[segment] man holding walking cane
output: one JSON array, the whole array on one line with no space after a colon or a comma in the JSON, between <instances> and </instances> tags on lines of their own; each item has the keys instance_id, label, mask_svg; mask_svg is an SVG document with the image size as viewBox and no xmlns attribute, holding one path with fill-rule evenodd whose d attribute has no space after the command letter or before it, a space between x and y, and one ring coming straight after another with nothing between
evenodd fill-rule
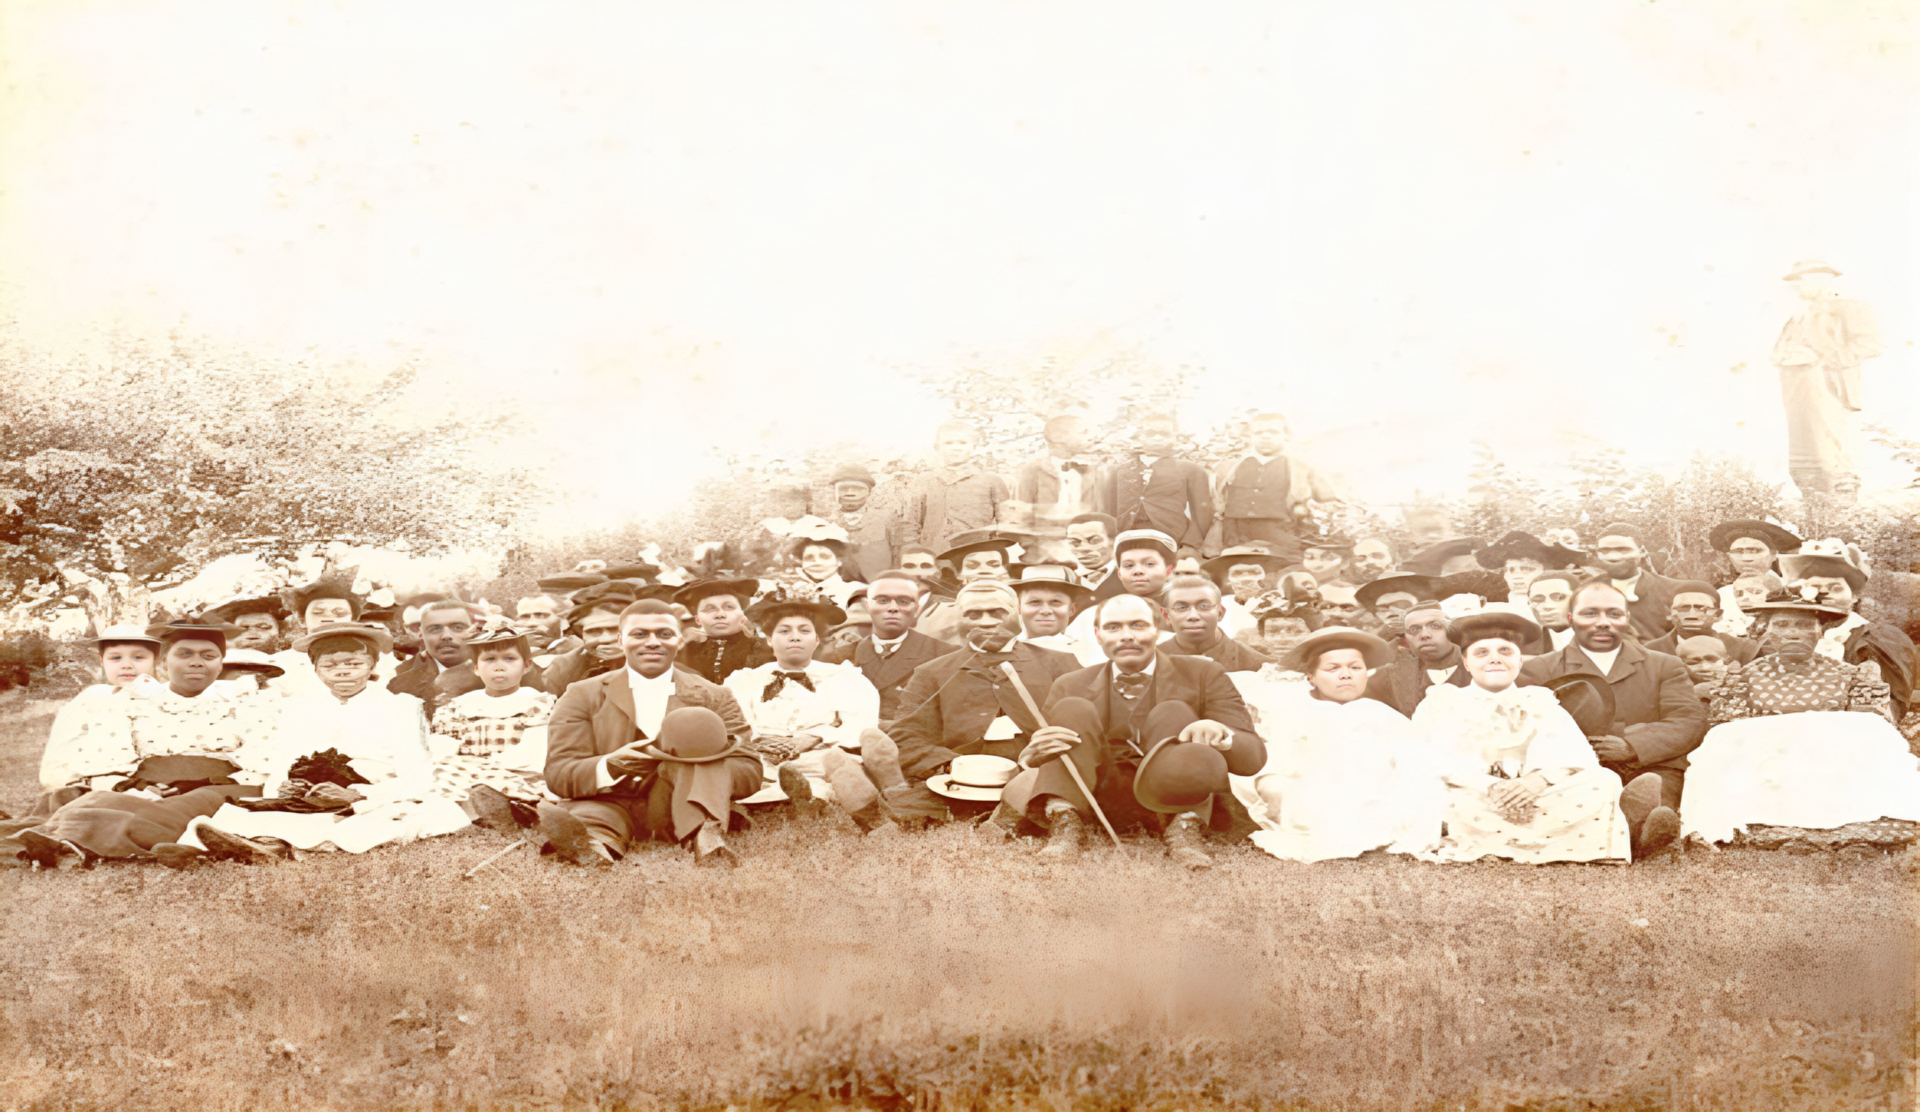
<instances>
[{"instance_id":1,"label":"man holding walking cane","mask_svg":"<svg viewBox=\"0 0 1920 1112\"><path fill-rule=\"evenodd\" d=\"M1043 714L1046 725L1033 731L1018 760L1023 770L1004 788L997 824L1008 829L1008 819L1027 819L1050 831L1042 856L1060 860L1077 855L1088 819L1113 829L1142 829L1162 835L1173 857L1196 870L1213 864L1202 847L1206 830L1228 828L1229 773L1249 775L1265 766L1265 749L1244 703L1221 665L1205 657L1173 656L1159 650L1157 615L1150 601L1123 594L1100 603L1095 613L1096 634L1109 662L1058 677L1046 698Z\"/></svg>"}]
</instances>

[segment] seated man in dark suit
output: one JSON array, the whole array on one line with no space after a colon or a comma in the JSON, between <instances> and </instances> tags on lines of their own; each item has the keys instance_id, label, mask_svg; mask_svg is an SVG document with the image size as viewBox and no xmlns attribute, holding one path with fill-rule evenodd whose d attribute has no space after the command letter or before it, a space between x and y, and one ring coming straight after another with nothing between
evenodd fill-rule
<instances>
[{"instance_id":1,"label":"seated man in dark suit","mask_svg":"<svg viewBox=\"0 0 1920 1112\"><path fill-rule=\"evenodd\" d=\"M1145 829L1163 837L1175 858L1192 868L1207 868L1213 862L1201 847L1208 826L1224 829L1230 821L1224 797L1229 791L1228 774L1252 775L1265 765L1266 753L1246 707L1223 666L1205 657L1172 655L1158 649L1158 614L1146 599L1123 595L1099 604L1095 629L1110 661L1057 679L1044 705L1048 726L1036 731L1017 759L1024 770L1005 787L996 820L1005 828L1009 817L1028 819L1050 831L1043 855L1056 859L1077 855L1085 823L1095 818L1093 802L1115 829ZM1091 788L1093 801L1078 788L1079 781ZM1062 762L1072 761L1078 782Z\"/></svg>"},{"instance_id":2,"label":"seated man in dark suit","mask_svg":"<svg viewBox=\"0 0 1920 1112\"><path fill-rule=\"evenodd\" d=\"M871 634L852 645L824 651L818 658L829 663L853 662L880 693L880 722L889 723L899 715L902 696L916 668L956 650L954 643L934 638L913 629L920 613L918 580L905 570L893 569L876 574L867 586L867 609L871 622Z\"/></svg>"},{"instance_id":3,"label":"seated man in dark suit","mask_svg":"<svg viewBox=\"0 0 1920 1112\"><path fill-rule=\"evenodd\" d=\"M1605 580L1592 580L1577 588L1568 609L1575 640L1564 648L1524 662L1518 683L1523 686L1542 685L1566 675L1580 673L1603 677L1614 692L1615 726L1609 734L1588 736L1601 765L1615 772L1626 786L1619 803L1627 818L1636 861L1659 850L1679 836L1678 814L1689 753L1700 745L1707 728L1707 714L1685 666L1677 657L1645 650L1628 635L1633 618L1624 594Z\"/></svg>"},{"instance_id":4,"label":"seated man in dark suit","mask_svg":"<svg viewBox=\"0 0 1920 1112\"><path fill-rule=\"evenodd\" d=\"M658 599L640 599L619 616L625 667L575 683L560 697L549 724L546 785L565 802L539 804L540 829L562 859L576 864L611 864L635 842L651 838L692 845L697 863L735 863L724 840L734 801L757 792L763 779L760 758L743 748L750 729L733 693L673 664L682 642L681 621L671 604Z\"/></svg>"}]
</instances>

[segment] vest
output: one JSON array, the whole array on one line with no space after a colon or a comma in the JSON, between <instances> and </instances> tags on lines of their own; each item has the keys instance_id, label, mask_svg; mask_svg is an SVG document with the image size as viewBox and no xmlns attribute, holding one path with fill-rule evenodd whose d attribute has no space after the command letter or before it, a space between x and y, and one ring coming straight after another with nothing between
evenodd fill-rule
<instances>
[{"instance_id":1,"label":"vest","mask_svg":"<svg viewBox=\"0 0 1920 1112\"><path fill-rule=\"evenodd\" d=\"M1230 518L1268 518L1291 519L1289 500L1291 481L1289 462L1284 455L1263 465L1256 457L1248 456L1236 468L1226 486L1224 516Z\"/></svg>"}]
</instances>

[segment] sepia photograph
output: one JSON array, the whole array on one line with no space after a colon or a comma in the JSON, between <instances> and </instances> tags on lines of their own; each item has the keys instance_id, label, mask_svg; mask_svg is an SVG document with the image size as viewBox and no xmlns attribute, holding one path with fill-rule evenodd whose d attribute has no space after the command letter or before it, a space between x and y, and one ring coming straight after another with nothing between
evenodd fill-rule
<instances>
[{"instance_id":1,"label":"sepia photograph","mask_svg":"<svg viewBox=\"0 0 1920 1112\"><path fill-rule=\"evenodd\" d=\"M1848 1112L1920 1110L1920 1L1843 0L0 0L0 1112Z\"/></svg>"}]
</instances>

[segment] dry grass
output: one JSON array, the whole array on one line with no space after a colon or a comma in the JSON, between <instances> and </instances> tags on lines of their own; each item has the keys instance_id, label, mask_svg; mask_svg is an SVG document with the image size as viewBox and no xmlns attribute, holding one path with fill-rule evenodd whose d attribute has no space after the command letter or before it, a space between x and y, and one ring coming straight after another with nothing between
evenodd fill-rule
<instances>
[{"instance_id":1,"label":"dry grass","mask_svg":"<svg viewBox=\"0 0 1920 1112\"><path fill-rule=\"evenodd\" d=\"M0 1107L142 1109L834 1106L1084 1108L1909 1108L1915 925L1906 860L1734 852L1636 867L1417 866L1391 860L1294 867L1236 848L1207 876L1175 870L1149 846L1093 851L1075 868L1044 868L1022 847L981 847L961 828L862 841L836 822L772 822L737 841L747 863L733 873L703 871L664 847L600 875L557 867L522 850L470 882L459 873L506 842L491 833L280 867L213 866L186 873L130 864L46 874L0 870L6 944L0 947ZM0 702L0 805L27 802L44 710Z\"/></svg>"}]
</instances>

